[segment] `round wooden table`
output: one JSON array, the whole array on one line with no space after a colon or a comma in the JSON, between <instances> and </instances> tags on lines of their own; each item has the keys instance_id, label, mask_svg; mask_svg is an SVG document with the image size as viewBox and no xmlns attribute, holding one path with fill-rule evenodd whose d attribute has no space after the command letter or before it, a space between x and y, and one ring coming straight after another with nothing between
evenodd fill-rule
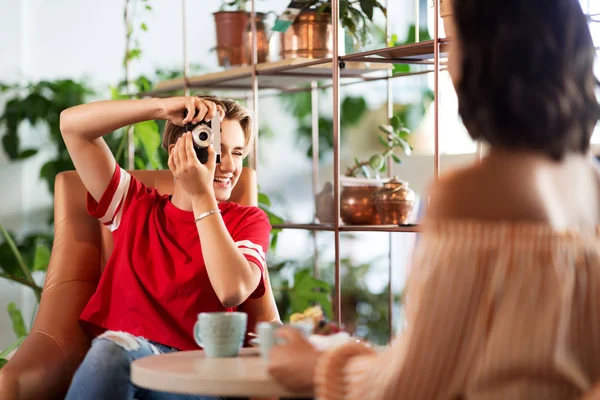
<instances>
[{"instance_id":1,"label":"round wooden table","mask_svg":"<svg viewBox=\"0 0 600 400\"><path fill-rule=\"evenodd\" d=\"M237 358L207 358L203 351L185 351L146 357L133 362L131 368L131 379L134 384L143 388L176 393L200 395L238 397L312 398L313 393L295 393L289 392L271 378L267 371L267 362L260 356L259 349L253 348L243 348Z\"/></svg>"}]
</instances>

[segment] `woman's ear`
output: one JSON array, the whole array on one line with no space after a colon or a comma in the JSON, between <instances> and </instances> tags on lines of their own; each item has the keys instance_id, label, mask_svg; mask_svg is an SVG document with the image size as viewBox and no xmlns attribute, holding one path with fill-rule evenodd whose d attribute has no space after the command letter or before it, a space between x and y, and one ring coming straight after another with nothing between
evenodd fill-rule
<instances>
[{"instance_id":1,"label":"woman's ear","mask_svg":"<svg viewBox=\"0 0 600 400\"><path fill-rule=\"evenodd\" d=\"M168 146L168 150L167 151L169 156L170 156L172 151L175 146L175 144L171 144Z\"/></svg>"}]
</instances>

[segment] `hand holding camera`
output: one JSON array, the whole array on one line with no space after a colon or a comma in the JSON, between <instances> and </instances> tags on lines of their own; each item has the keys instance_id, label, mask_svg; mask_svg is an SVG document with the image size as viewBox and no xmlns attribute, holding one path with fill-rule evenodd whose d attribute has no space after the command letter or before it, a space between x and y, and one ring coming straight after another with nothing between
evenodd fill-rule
<instances>
[{"instance_id":1,"label":"hand holding camera","mask_svg":"<svg viewBox=\"0 0 600 400\"><path fill-rule=\"evenodd\" d=\"M177 125L186 127L186 132L192 132L193 143L196 154L201 163L205 164L208 159L208 148L211 143L217 154L217 158L216 162L220 163L221 131L221 121L224 116L224 110L219 106L208 100L196 97L178 97L174 98L161 99L161 106L163 110L164 118Z\"/></svg>"},{"instance_id":2,"label":"hand holding camera","mask_svg":"<svg viewBox=\"0 0 600 400\"><path fill-rule=\"evenodd\" d=\"M175 178L179 180L186 191L190 196L209 194L213 194L213 183L216 164L219 160L220 146L221 120L224 115L224 110L210 101L195 97L177 97L179 98L160 99L164 117L172 123L186 128L185 132L178 140L170 154L168 164Z\"/></svg>"},{"instance_id":3,"label":"hand holding camera","mask_svg":"<svg viewBox=\"0 0 600 400\"><path fill-rule=\"evenodd\" d=\"M200 162L194 148L192 134L191 132L185 132L177 141L169 156L168 165L173 175L181 184L183 188L191 197L204 196L214 197L213 181L216 164L216 153L211 145L206 147L207 159L204 165Z\"/></svg>"},{"instance_id":4,"label":"hand holding camera","mask_svg":"<svg viewBox=\"0 0 600 400\"><path fill-rule=\"evenodd\" d=\"M191 123L197 124L203 121L211 121L215 115L219 115L220 120L224 119L225 114L224 110L211 101L197 97L191 96L185 97L176 97L159 99L161 108L162 118L178 126L184 126Z\"/></svg>"}]
</instances>

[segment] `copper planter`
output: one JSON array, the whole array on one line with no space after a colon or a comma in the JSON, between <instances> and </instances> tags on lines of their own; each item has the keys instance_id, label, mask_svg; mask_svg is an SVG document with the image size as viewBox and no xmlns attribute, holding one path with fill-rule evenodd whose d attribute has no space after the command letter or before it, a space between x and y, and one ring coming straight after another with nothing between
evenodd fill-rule
<instances>
[{"instance_id":1,"label":"copper planter","mask_svg":"<svg viewBox=\"0 0 600 400\"><path fill-rule=\"evenodd\" d=\"M327 13L319 13L315 10L305 10L300 13L295 21L281 36L281 56L283 59L304 58L315 59L331 57L333 48L333 40L331 18L331 14Z\"/></svg>"},{"instance_id":2,"label":"copper planter","mask_svg":"<svg viewBox=\"0 0 600 400\"><path fill-rule=\"evenodd\" d=\"M216 49L218 58L219 66L225 67L247 65L252 64L252 29L250 13L239 11L234 12L226 11L213 13L215 21L217 46ZM267 61L268 51L268 41L266 29L264 22L265 13L256 13L258 63Z\"/></svg>"},{"instance_id":3,"label":"copper planter","mask_svg":"<svg viewBox=\"0 0 600 400\"><path fill-rule=\"evenodd\" d=\"M413 190L408 187L408 183L400 180L396 177L383 185L383 188L377 191L374 196L376 208L382 224L391 224L395 225L402 224L407 224L410 216L415 206L416 196Z\"/></svg>"},{"instance_id":4,"label":"copper planter","mask_svg":"<svg viewBox=\"0 0 600 400\"><path fill-rule=\"evenodd\" d=\"M247 12L239 11L235 12L229 11L221 11L213 14L215 21L217 46L216 47L219 65L226 67L240 65L244 64L245 58L243 42L244 33L249 20L249 16Z\"/></svg>"},{"instance_id":5,"label":"copper planter","mask_svg":"<svg viewBox=\"0 0 600 400\"><path fill-rule=\"evenodd\" d=\"M376 208L374 195L381 188L377 186L366 186L344 186L341 191L340 198L340 215L343 222L350 225L375 225L380 224L380 219Z\"/></svg>"},{"instance_id":6,"label":"copper planter","mask_svg":"<svg viewBox=\"0 0 600 400\"><path fill-rule=\"evenodd\" d=\"M256 12L256 25L257 47L257 63L263 63L268 61L269 50L269 46L267 30L264 19L267 14ZM252 64L253 51L252 46L253 41L252 34L252 25L250 16L248 16L248 22L245 29L243 40L244 46L245 62L248 66Z\"/></svg>"}]
</instances>

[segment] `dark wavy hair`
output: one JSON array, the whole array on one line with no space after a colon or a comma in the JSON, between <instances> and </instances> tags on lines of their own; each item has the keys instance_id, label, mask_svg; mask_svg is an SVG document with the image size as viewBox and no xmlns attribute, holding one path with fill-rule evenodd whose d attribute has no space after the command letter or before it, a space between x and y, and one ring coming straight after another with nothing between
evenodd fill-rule
<instances>
[{"instance_id":1,"label":"dark wavy hair","mask_svg":"<svg viewBox=\"0 0 600 400\"><path fill-rule=\"evenodd\" d=\"M462 51L462 77L456 88L459 101L459 112L472 138L488 142L491 146L528 149L543 152L555 160L560 160L568 153L586 153L589 148L591 134L600 116L600 107L595 91L599 84L593 72L595 49L586 19L577 0L453 0L455 24Z\"/></svg>"}]
</instances>

